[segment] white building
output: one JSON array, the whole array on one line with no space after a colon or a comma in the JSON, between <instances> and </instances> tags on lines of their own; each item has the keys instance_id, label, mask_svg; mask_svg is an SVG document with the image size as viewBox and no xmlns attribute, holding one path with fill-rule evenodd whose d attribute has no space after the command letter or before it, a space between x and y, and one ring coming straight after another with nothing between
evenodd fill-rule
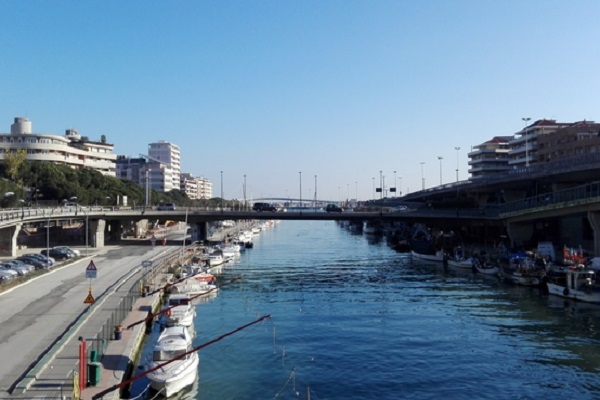
<instances>
[{"instance_id":1,"label":"white building","mask_svg":"<svg viewBox=\"0 0 600 400\"><path fill-rule=\"evenodd\" d=\"M152 171L150 180L151 182L150 187L158 191L162 191L166 192L172 190L180 188L181 156L179 146L160 139L160 141L148 144L148 158L153 162L149 164L156 164L150 166Z\"/></svg>"},{"instance_id":2,"label":"white building","mask_svg":"<svg viewBox=\"0 0 600 400\"><path fill-rule=\"evenodd\" d=\"M536 163L538 156L538 136L547 135L555 132L560 129L565 128L571 125L570 123L558 123L554 120L541 119L536 121L532 124L524 127L521 131L515 133L515 138L509 141L510 150L508 154L509 159L508 164L513 168L523 168Z\"/></svg>"},{"instance_id":3,"label":"white building","mask_svg":"<svg viewBox=\"0 0 600 400\"><path fill-rule=\"evenodd\" d=\"M5 154L22 149L27 151L27 161L40 161L66 165L75 169L91 168L109 176L115 176L115 164L116 156L113 152L115 146L107 143L103 140L99 142L91 141L74 130L70 129L62 136L61 135L32 133L32 125L30 120L26 118L16 117L9 133L0 134L0 160L4 159Z\"/></svg>"},{"instance_id":4,"label":"white building","mask_svg":"<svg viewBox=\"0 0 600 400\"><path fill-rule=\"evenodd\" d=\"M513 139L513 136L497 136L481 144L474 146L472 150L468 155L469 159L469 173L474 178L491 174L502 173L513 168L509 165L509 159L508 154L510 150L508 143Z\"/></svg>"},{"instance_id":5,"label":"white building","mask_svg":"<svg viewBox=\"0 0 600 400\"><path fill-rule=\"evenodd\" d=\"M208 180L204 178L200 178L194 177L189 173L181 173L181 191L185 193L190 199L208 199L212 198L212 183Z\"/></svg>"}]
</instances>

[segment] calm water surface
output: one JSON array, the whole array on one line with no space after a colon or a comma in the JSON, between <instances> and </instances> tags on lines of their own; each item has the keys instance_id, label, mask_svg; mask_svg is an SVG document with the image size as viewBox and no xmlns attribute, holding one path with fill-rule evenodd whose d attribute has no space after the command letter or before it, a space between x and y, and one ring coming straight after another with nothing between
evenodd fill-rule
<instances>
[{"instance_id":1,"label":"calm water surface","mask_svg":"<svg viewBox=\"0 0 600 400\"><path fill-rule=\"evenodd\" d=\"M388 247L384 241L351 232L334 222L312 221L283 221L254 238L254 249L247 249L236 261L225 266L219 278L221 283L243 275L243 280L222 288L214 300L197 306L195 345L201 345L269 313L272 317L200 350L199 385L179 397L186 400L239 399L472 399L600 399L600 354L600 308L541 297L536 289L508 286L488 277L426 264L411 264L410 259ZM142 381L132 389L135 396L147 382Z\"/></svg>"}]
</instances>

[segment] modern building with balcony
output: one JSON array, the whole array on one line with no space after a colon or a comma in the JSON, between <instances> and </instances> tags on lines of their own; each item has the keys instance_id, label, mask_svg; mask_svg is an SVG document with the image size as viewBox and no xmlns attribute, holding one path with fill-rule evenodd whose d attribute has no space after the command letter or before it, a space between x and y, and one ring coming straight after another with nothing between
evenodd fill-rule
<instances>
[{"instance_id":1,"label":"modern building with balcony","mask_svg":"<svg viewBox=\"0 0 600 400\"><path fill-rule=\"evenodd\" d=\"M491 139L481 144L474 146L471 152L468 154L470 167L468 171L473 179L492 174L501 173L511 169L508 162L509 160L508 154L510 149L508 143L514 136L496 136Z\"/></svg>"},{"instance_id":2,"label":"modern building with balcony","mask_svg":"<svg viewBox=\"0 0 600 400\"><path fill-rule=\"evenodd\" d=\"M564 159L571 159L575 156L582 156L588 154L600 154L600 124L593 121L587 121L585 120L573 123L556 131L550 135L546 135L540 136L537 140L537 144L538 148L536 162L540 163L544 162L557 161Z\"/></svg>"},{"instance_id":3,"label":"modern building with balcony","mask_svg":"<svg viewBox=\"0 0 600 400\"><path fill-rule=\"evenodd\" d=\"M509 141L508 164L515 169L527 167L536 162L538 158L538 138L543 137L563 128L568 127L571 123L558 123L554 120L550 120L543 119L537 121L530 125L526 126L520 131L515 134L513 139Z\"/></svg>"},{"instance_id":4,"label":"modern building with balcony","mask_svg":"<svg viewBox=\"0 0 600 400\"><path fill-rule=\"evenodd\" d=\"M113 154L114 145L106 143L105 140L97 141L92 141L81 135L75 129L68 129L64 135L32 133L32 123L28 118L16 117L9 133L0 134L0 160L4 159L5 154L25 149L27 155L26 160L33 161L52 162L58 164L63 164L75 169L87 168L96 170L105 175L116 176L115 154Z\"/></svg>"}]
</instances>

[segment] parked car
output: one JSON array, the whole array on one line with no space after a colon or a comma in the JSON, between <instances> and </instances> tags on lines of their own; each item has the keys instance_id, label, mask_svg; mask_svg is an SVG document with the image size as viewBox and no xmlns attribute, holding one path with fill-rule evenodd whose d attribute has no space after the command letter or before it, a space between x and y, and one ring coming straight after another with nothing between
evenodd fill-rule
<instances>
[{"instance_id":1,"label":"parked car","mask_svg":"<svg viewBox=\"0 0 600 400\"><path fill-rule=\"evenodd\" d=\"M13 269L12 269L8 266L7 266L2 263L0 263L0 273L1 271L3 275L7 275L13 278L15 278L19 275L17 271Z\"/></svg>"},{"instance_id":2,"label":"parked car","mask_svg":"<svg viewBox=\"0 0 600 400\"><path fill-rule=\"evenodd\" d=\"M50 265L51 266L55 264L57 262L54 258L46 256L42 254L34 253L28 253L21 256L24 257L31 257L39 260Z\"/></svg>"},{"instance_id":3,"label":"parked car","mask_svg":"<svg viewBox=\"0 0 600 400\"><path fill-rule=\"evenodd\" d=\"M64 246L56 246L52 248L55 249L56 249L69 251L74 253L76 257L81 255L79 250L71 248L72 247Z\"/></svg>"},{"instance_id":4,"label":"parked car","mask_svg":"<svg viewBox=\"0 0 600 400\"><path fill-rule=\"evenodd\" d=\"M69 259L75 257L75 253L71 251L67 251L66 249L58 249L50 248L49 252L45 249L41 250L41 254L46 255L48 255L53 258L57 260L64 260Z\"/></svg>"},{"instance_id":5,"label":"parked car","mask_svg":"<svg viewBox=\"0 0 600 400\"><path fill-rule=\"evenodd\" d=\"M46 266L46 261L41 261L43 260L35 258L33 257L21 256L16 259L16 261L21 261L34 267L34 269L44 269Z\"/></svg>"},{"instance_id":6,"label":"parked car","mask_svg":"<svg viewBox=\"0 0 600 400\"><path fill-rule=\"evenodd\" d=\"M273 204L261 202L257 202L253 204L253 211L259 211L257 212L266 211L277 211L277 209Z\"/></svg>"},{"instance_id":7,"label":"parked car","mask_svg":"<svg viewBox=\"0 0 600 400\"><path fill-rule=\"evenodd\" d=\"M18 265L26 268L28 273L34 272L36 269L36 267L34 263L33 262L29 262L25 260L17 258L12 260L11 261L11 262Z\"/></svg>"},{"instance_id":8,"label":"parked car","mask_svg":"<svg viewBox=\"0 0 600 400\"><path fill-rule=\"evenodd\" d=\"M16 272L18 276L24 276L28 274L30 269L13 261L6 261L2 263L3 267L8 270L12 270Z\"/></svg>"},{"instance_id":9,"label":"parked car","mask_svg":"<svg viewBox=\"0 0 600 400\"><path fill-rule=\"evenodd\" d=\"M333 212L337 212L341 213L343 211L342 208L334 204L327 204L325 211L328 213Z\"/></svg>"},{"instance_id":10,"label":"parked car","mask_svg":"<svg viewBox=\"0 0 600 400\"><path fill-rule=\"evenodd\" d=\"M11 273L15 271L8 271L1 267L0 268L0 284L9 282L13 280L15 276Z\"/></svg>"}]
</instances>

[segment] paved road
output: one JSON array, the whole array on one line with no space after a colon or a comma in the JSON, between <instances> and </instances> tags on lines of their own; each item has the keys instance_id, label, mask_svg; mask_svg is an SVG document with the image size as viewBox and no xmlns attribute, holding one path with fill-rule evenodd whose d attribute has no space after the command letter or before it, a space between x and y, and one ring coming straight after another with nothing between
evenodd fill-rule
<instances>
[{"instance_id":1,"label":"paved road","mask_svg":"<svg viewBox=\"0 0 600 400\"><path fill-rule=\"evenodd\" d=\"M139 266L142 260L156 254L164 249L154 249L147 244L118 247L106 247L97 251L90 252L90 257L85 257L73 263L55 268L50 272L8 291L0 293L0 361L0 395L4 396L25 374L42 354L54 343L88 306L84 302L91 285L93 297L98 297L109 287ZM92 258L98 270L96 279L86 279L85 270Z\"/></svg>"}]
</instances>

